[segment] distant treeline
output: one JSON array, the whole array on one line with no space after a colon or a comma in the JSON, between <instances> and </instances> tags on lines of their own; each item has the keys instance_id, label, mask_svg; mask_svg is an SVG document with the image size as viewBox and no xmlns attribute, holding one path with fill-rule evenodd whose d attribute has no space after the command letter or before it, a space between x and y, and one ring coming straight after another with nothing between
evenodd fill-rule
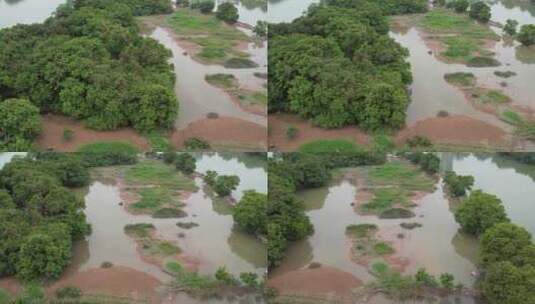
<instances>
[{"instance_id":1,"label":"distant treeline","mask_svg":"<svg viewBox=\"0 0 535 304\"><path fill-rule=\"evenodd\" d=\"M0 122L0 148L5 149L14 144L19 150L39 134L38 128L25 133L16 128L17 121L26 121L29 113L38 124L39 117L34 115L35 111L58 113L82 120L90 127L99 130L112 130L122 126L131 126L140 131L171 127L178 111L178 104L174 91L175 74L168 60L172 54L155 40L141 36L134 16L139 15L168 13L172 11L170 0L143 1L139 0L72 0L59 7L53 15L42 24L20 25L0 30L0 106L10 99L9 106L2 107L0 111L4 124Z\"/></svg>"},{"instance_id":2,"label":"distant treeline","mask_svg":"<svg viewBox=\"0 0 535 304\"><path fill-rule=\"evenodd\" d=\"M290 23L271 24L269 28L270 43L268 53L269 67L269 112L290 112L311 120L316 124L325 128L334 128L346 125L357 125L365 130L396 129L404 125L409 98L407 87L412 81L410 66L406 61L409 52L388 36L389 27L387 15L404 13L423 12L427 11L427 2L419 0L401 1L368 1L328 0L321 4L311 6L306 14Z\"/></svg>"}]
</instances>

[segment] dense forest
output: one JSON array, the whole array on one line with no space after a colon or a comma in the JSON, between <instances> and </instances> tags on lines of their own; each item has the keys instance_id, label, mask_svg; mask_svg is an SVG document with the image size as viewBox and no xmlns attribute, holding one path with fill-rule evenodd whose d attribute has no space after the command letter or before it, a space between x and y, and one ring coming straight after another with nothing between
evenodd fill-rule
<instances>
[{"instance_id":1,"label":"dense forest","mask_svg":"<svg viewBox=\"0 0 535 304\"><path fill-rule=\"evenodd\" d=\"M384 153L362 151L354 153L333 153L323 154L293 153L277 154L268 161L269 174L267 211L268 255L268 267L277 267L285 256L285 252L290 242L302 239L312 234L314 229L305 211L304 203L295 196L296 191L324 186L331 180L331 170L335 168L377 164L383 163L386 159Z\"/></svg>"},{"instance_id":2,"label":"dense forest","mask_svg":"<svg viewBox=\"0 0 535 304\"><path fill-rule=\"evenodd\" d=\"M306 14L290 23L272 24L269 29L270 41L268 54L269 66L269 112L292 112L325 128L334 128L346 125L357 125L365 130L395 129L403 126L409 101L407 87L412 81L410 66L406 61L409 52L388 36L388 27L387 14L421 12L427 9L425 1L385 1L385 6L371 1L330 0L320 5L311 6Z\"/></svg>"},{"instance_id":3,"label":"dense forest","mask_svg":"<svg viewBox=\"0 0 535 304\"><path fill-rule=\"evenodd\" d=\"M41 279L57 278L71 261L71 249L73 241L81 239L91 231L83 210L85 206L83 199L70 189L87 186L90 180L89 168L96 166L130 164L136 161L136 156L128 153L102 153L97 155L92 153L76 154L63 154L44 152L43 153L31 154L24 158L16 158L0 170L0 240L0 277L14 275L26 281Z\"/></svg>"},{"instance_id":4,"label":"dense forest","mask_svg":"<svg viewBox=\"0 0 535 304\"><path fill-rule=\"evenodd\" d=\"M0 114L3 118L0 124L0 149L23 150L39 133L38 127L26 132L19 132L16 123L29 120L27 113L31 113L31 126L39 125L39 117L35 113L58 113L82 120L91 128L99 130L112 130L122 126L131 126L140 131L148 131L158 128L166 128L171 126L178 112L178 103L174 91L175 76L172 67L167 63L172 53L152 39L141 36L134 16L139 15L167 13L171 11L170 1L160 0L146 1L134 0L107 1L103 0L73 0L59 7L53 15L42 24L20 25L0 30L0 107ZM3 106L7 99L8 104Z\"/></svg>"}]
</instances>

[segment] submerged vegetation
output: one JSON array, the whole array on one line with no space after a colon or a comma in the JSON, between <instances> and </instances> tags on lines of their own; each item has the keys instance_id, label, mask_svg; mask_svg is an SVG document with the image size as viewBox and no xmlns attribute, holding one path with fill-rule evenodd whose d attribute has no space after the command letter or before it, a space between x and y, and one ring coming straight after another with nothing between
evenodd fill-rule
<instances>
[{"instance_id":1,"label":"submerged vegetation","mask_svg":"<svg viewBox=\"0 0 535 304\"><path fill-rule=\"evenodd\" d=\"M26 98L42 113L52 112L69 116L84 121L88 127L99 130L113 130L123 126L131 126L140 131L146 131L170 127L177 116L178 104L174 91L175 76L168 61L172 53L152 39L140 36L134 15L170 12L170 3L166 1L125 1L76 0L60 6L54 15L41 24L19 25L0 30L0 99L3 103L8 98ZM10 140L8 145L21 149L21 141L32 141L34 134L8 134L7 138L18 137L18 140ZM9 112L16 116L15 105L11 104Z\"/></svg>"}]
</instances>

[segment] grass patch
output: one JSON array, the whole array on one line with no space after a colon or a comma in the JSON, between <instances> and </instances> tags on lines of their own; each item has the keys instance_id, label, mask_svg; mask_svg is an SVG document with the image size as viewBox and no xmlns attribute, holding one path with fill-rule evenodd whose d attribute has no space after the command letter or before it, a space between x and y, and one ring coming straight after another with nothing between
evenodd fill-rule
<instances>
[{"instance_id":1,"label":"grass patch","mask_svg":"<svg viewBox=\"0 0 535 304\"><path fill-rule=\"evenodd\" d=\"M345 153L356 152L361 150L359 146L355 143L351 141L347 140L339 139L335 139L331 140L318 140L307 143L298 148L299 152L306 153L330 153L341 152Z\"/></svg>"},{"instance_id":2,"label":"grass patch","mask_svg":"<svg viewBox=\"0 0 535 304\"><path fill-rule=\"evenodd\" d=\"M468 59L466 65L469 67L494 67L499 66L502 64L500 62L493 58L484 56L478 56Z\"/></svg>"},{"instance_id":3,"label":"grass patch","mask_svg":"<svg viewBox=\"0 0 535 304\"><path fill-rule=\"evenodd\" d=\"M362 208L367 211L381 212L392 207L393 206L400 203L402 204L406 203L407 199L406 192L398 187L387 187L381 188L374 189L374 197L371 201L367 203L362 205Z\"/></svg>"},{"instance_id":4,"label":"grass patch","mask_svg":"<svg viewBox=\"0 0 535 304\"><path fill-rule=\"evenodd\" d=\"M166 19L167 25L173 29L177 34L197 44L201 47L201 51L195 56L204 61L215 63L223 63L231 58L248 56L248 55L236 49L240 42L248 42L251 40L247 35L236 28L225 23L219 20L213 15L205 15L193 10L185 9L180 9Z\"/></svg>"},{"instance_id":5,"label":"grass patch","mask_svg":"<svg viewBox=\"0 0 535 304\"><path fill-rule=\"evenodd\" d=\"M453 73L448 73L444 75L444 79L449 83L453 85L465 87L474 86L476 82L475 77L473 73L461 72L457 72Z\"/></svg>"},{"instance_id":6,"label":"grass patch","mask_svg":"<svg viewBox=\"0 0 535 304\"><path fill-rule=\"evenodd\" d=\"M183 175L174 168L159 161L148 160L140 162L128 168L125 173L125 177L128 182L141 184L145 185L152 184L160 185L169 189L191 191L196 191L197 187L192 179Z\"/></svg>"},{"instance_id":7,"label":"grass patch","mask_svg":"<svg viewBox=\"0 0 535 304\"><path fill-rule=\"evenodd\" d=\"M153 224L147 223L140 223L136 224L129 224L124 227L124 230L126 234L136 237L141 238L148 237L150 233L150 231L154 229L155 228Z\"/></svg>"},{"instance_id":8,"label":"grass patch","mask_svg":"<svg viewBox=\"0 0 535 304\"><path fill-rule=\"evenodd\" d=\"M512 71L494 71L494 75L501 78L508 78L518 75L514 72Z\"/></svg>"},{"instance_id":9,"label":"grass patch","mask_svg":"<svg viewBox=\"0 0 535 304\"><path fill-rule=\"evenodd\" d=\"M140 151L134 146L130 142L115 141L115 142L112 141L108 142L99 142L88 144L83 145L78 148L77 152L84 153L100 154L101 153L117 153L124 154L137 155Z\"/></svg>"},{"instance_id":10,"label":"grass patch","mask_svg":"<svg viewBox=\"0 0 535 304\"><path fill-rule=\"evenodd\" d=\"M234 75L230 74L216 73L218 74L213 74L207 75L206 74L205 79L209 84L226 89L236 88L238 85L237 86L237 81Z\"/></svg>"},{"instance_id":11,"label":"grass patch","mask_svg":"<svg viewBox=\"0 0 535 304\"><path fill-rule=\"evenodd\" d=\"M527 139L534 140L535 138L535 122L525 122L516 127L515 134L516 134Z\"/></svg>"},{"instance_id":12,"label":"grass patch","mask_svg":"<svg viewBox=\"0 0 535 304\"><path fill-rule=\"evenodd\" d=\"M168 272L174 276L175 281L171 283L171 287L177 290L189 292L195 292L210 289L217 286L218 282L210 277L191 272L186 271L179 263L175 262L168 262L165 267Z\"/></svg>"},{"instance_id":13,"label":"grass patch","mask_svg":"<svg viewBox=\"0 0 535 304\"><path fill-rule=\"evenodd\" d=\"M246 68L253 68L258 67L258 64L251 60L247 58L239 57L232 57L234 58L230 58L224 62L224 66L227 68L241 69Z\"/></svg>"},{"instance_id":14,"label":"grass patch","mask_svg":"<svg viewBox=\"0 0 535 304\"><path fill-rule=\"evenodd\" d=\"M480 95L478 95L477 100L482 103L485 104L494 104L496 105L508 103L510 100L510 98L499 91L495 90L487 90L487 91Z\"/></svg>"},{"instance_id":15,"label":"grass patch","mask_svg":"<svg viewBox=\"0 0 535 304\"><path fill-rule=\"evenodd\" d=\"M434 185L434 181L417 168L401 161L392 161L380 166L376 166L371 169L369 173L370 182L375 185L379 185L398 186L405 190L424 191L431 191Z\"/></svg>"},{"instance_id":16,"label":"grass patch","mask_svg":"<svg viewBox=\"0 0 535 304\"><path fill-rule=\"evenodd\" d=\"M186 217L187 213L180 209L174 208L162 208L157 210L152 214L153 219L154 218L179 218Z\"/></svg>"},{"instance_id":17,"label":"grass patch","mask_svg":"<svg viewBox=\"0 0 535 304\"><path fill-rule=\"evenodd\" d=\"M237 96L241 103L249 104L253 105L257 104L262 105L267 105L267 96L265 93L261 92L242 90L239 91Z\"/></svg>"},{"instance_id":18,"label":"grass patch","mask_svg":"<svg viewBox=\"0 0 535 304\"><path fill-rule=\"evenodd\" d=\"M170 145L169 140L163 131L153 131L145 135L149 141L151 145L153 151L160 152L167 151L170 149Z\"/></svg>"},{"instance_id":19,"label":"grass patch","mask_svg":"<svg viewBox=\"0 0 535 304\"><path fill-rule=\"evenodd\" d=\"M395 219L410 218L415 216L415 214L411 211L407 209L401 208L393 208L385 210L379 214L379 218L386 219Z\"/></svg>"},{"instance_id":20,"label":"grass patch","mask_svg":"<svg viewBox=\"0 0 535 304\"><path fill-rule=\"evenodd\" d=\"M175 245L167 241L158 240L152 239L145 239L141 241L141 247L146 255L157 256L169 256L181 253L181 249Z\"/></svg>"},{"instance_id":21,"label":"grass patch","mask_svg":"<svg viewBox=\"0 0 535 304\"><path fill-rule=\"evenodd\" d=\"M377 255L388 255L394 253L395 251L390 245L384 242L379 242L374 245L374 250Z\"/></svg>"},{"instance_id":22,"label":"grass patch","mask_svg":"<svg viewBox=\"0 0 535 304\"><path fill-rule=\"evenodd\" d=\"M141 199L137 202L131 205L132 208L137 209L154 209L158 208L163 205L169 203L172 199L170 194L168 190L164 188L161 188L148 188L140 190L139 192Z\"/></svg>"},{"instance_id":23,"label":"grass patch","mask_svg":"<svg viewBox=\"0 0 535 304\"><path fill-rule=\"evenodd\" d=\"M360 238L369 237L371 233L377 230L377 226L375 224L371 224L363 223L365 224L351 225L347 226L346 229L345 233L349 236L355 238Z\"/></svg>"},{"instance_id":24,"label":"grass patch","mask_svg":"<svg viewBox=\"0 0 535 304\"><path fill-rule=\"evenodd\" d=\"M510 110L506 110L501 113L501 117L500 118L504 121L508 123L516 126L520 125L525 122L524 121L522 117L516 112Z\"/></svg>"},{"instance_id":25,"label":"grass patch","mask_svg":"<svg viewBox=\"0 0 535 304\"><path fill-rule=\"evenodd\" d=\"M450 10L440 8L432 10L425 15L419 23L426 31L436 34L436 38L445 44L446 50L440 54L450 60L466 63L479 56L491 56L490 51L484 49L485 40L500 40L499 36L491 30L488 26L478 23L464 14L458 14ZM480 59L476 59L475 63L479 63Z\"/></svg>"},{"instance_id":26,"label":"grass patch","mask_svg":"<svg viewBox=\"0 0 535 304\"><path fill-rule=\"evenodd\" d=\"M389 265L383 262L376 262L371 265L371 267L372 273L377 276L380 276L386 274L389 270L390 269Z\"/></svg>"}]
</instances>

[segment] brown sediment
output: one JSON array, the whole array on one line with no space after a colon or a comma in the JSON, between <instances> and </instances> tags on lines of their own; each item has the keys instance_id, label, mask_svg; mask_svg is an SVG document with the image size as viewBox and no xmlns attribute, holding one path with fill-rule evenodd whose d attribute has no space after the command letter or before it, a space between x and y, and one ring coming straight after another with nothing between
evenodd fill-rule
<instances>
[{"instance_id":1,"label":"brown sediment","mask_svg":"<svg viewBox=\"0 0 535 304\"><path fill-rule=\"evenodd\" d=\"M96 142L117 141L123 141L128 142L140 149L144 151L150 151L151 146L148 140L130 128L123 128L113 131L97 131L86 128L81 122L64 116L52 114L47 114L42 116L42 132L40 136L37 140L37 144L42 150L51 149L63 152L74 152L82 145ZM63 132L67 129L72 130L74 133L72 140L66 141L63 138Z\"/></svg>"},{"instance_id":2,"label":"brown sediment","mask_svg":"<svg viewBox=\"0 0 535 304\"><path fill-rule=\"evenodd\" d=\"M9 278L4 278L0 279L0 289L7 291L10 295L14 295L19 294L22 290L22 286L21 282L11 277L7 277Z\"/></svg>"},{"instance_id":3,"label":"brown sediment","mask_svg":"<svg viewBox=\"0 0 535 304\"><path fill-rule=\"evenodd\" d=\"M352 290L361 286L363 282L350 273L331 267L325 266L312 269L303 269L291 271L268 279L267 285L278 290L280 294L287 295L322 296L332 296L338 298L351 298Z\"/></svg>"},{"instance_id":4,"label":"brown sediment","mask_svg":"<svg viewBox=\"0 0 535 304\"><path fill-rule=\"evenodd\" d=\"M228 117L221 117L214 119L202 119L189 124L187 128L175 131L171 137L171 143L176 148L181 150L184 146L184 141L190 138L200 138L209 142L213 148L223 148L231 150L247 150L252 151L265 150L267 146L266 140L267 136L267 128L255 123L250 122L236 118Z\"/></svg>"},{"instance_id":5,"label":"brown sediment","mask_svg":"<svg viewBox=\"0 0 535 304\"><path fill-rule=\"evenodd\" d=\"M47 293L51 295L59 288L70 286L79 287L83 293L92 294L102 294L116 296L122 296L130 298L134 300L147 300L151 303L160 303L160 297L157 290L162 284L160 280L148 274L128 267L120 266L116 266L109 268L96 268L74 274L58 281L46 288Z\"/></svg>"},{"instance_id":6,"label":"brown sediment","mask_svg":"<svg viewBox=\"0 0 535 304\"><path fill-rule=\"evenodd\" d=\"M413 136L424 136L430 139L433 143L459 145L471 145L481 147L494 148L501 147L506 149L510 145L507 140L507 133L503 130L491 124L463 115L454 115L446 117L439 117L429 118L419 121L398 133L394 141L400 145Z\"/></svg>"},{"instance_id":7,"label":"brown sediment","mask_svg":"<svg viewBox=\"0 0 535 304\"><path fill-rule=\"evenodd\" d=\"M292 151L296 150L302 145L310 141L322 139L347 139L363 145L368 145L370 142L369 136L354 126L350 126L337 129L325 129L315 126L311 123L296 116L291 114L270 114L268 118L269 128L269 146L274 149L280 151ZM289 139L286 133L289 126L293 126L298 129L298 133L296 139Z\"/></svg>"}]
</instances>

